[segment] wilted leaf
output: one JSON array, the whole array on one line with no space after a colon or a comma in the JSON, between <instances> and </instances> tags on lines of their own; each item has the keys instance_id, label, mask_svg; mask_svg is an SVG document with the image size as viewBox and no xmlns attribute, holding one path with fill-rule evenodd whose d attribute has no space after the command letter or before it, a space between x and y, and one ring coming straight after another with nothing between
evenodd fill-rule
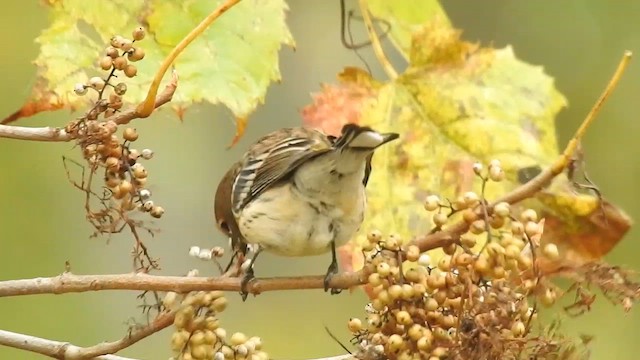
<instances>
[{"instance_id":1,"label":"wilted leaf","mask_svg":"<svg viewBox=\"0 0 640 360\"><path fill-rule=\"evenodd\" d=\"M414 35L410 67L394 81L384 85L369 86L370 94L363 89L368 81L358 80L356 85L343 77L340 85L326 88L303 113L305 123L332 129L336 120L353 118L380 131L393 131L401 133L401 141L379 149L374 157L373 172L368 185L368 213L362 227L363 233L374 228L407 236L426 234L434 225L422 206L426 194L435 193L453 200L468 190L480 193L480 183L471 169L475 160L487 163L493 159L500 159L507 179L500 183L490 183L486 190L487 199L495 198L519 186L527 169L545 168L559 155L553 120L567 100L554 88L553 80L541 68L518 60L510 47L500 49L484 48L459 40L459 32L436 19ZM544 239L551 239L567 252L573 252L578 259L601 257L613 247L629 227L629 219L613 205L605 205L610 223L605 227L599 213L598 198L594 195L579 195L572 191L567 176L561 175L536 198L528 200L524 205L536 209L546 220ZM343 90L355 86L363 97ZM351 109L345 115L341 108Z\"/></svg>"},{"instance_id":2,"label":"wilted leaf","mask_svg":"<svg viewBox=\"0 0 640 360\"><path fill-rule=\"evenodd\" d=\"M42 48L36 62L40 83L48 86L34 88L33 99L43 98L44 94L51 93L66 107L84 104L89 100L73 93L74 83L85 83L90 76L107 76L106 72L98 72L97 62L104 53L104 49L113 35L131 36L131 31L142 24L147 24L149 35L139 43L146 53L145 58L135 64L138 68L137 77L127 80L128 90L124 100L130 103L137 103L144 99L152 78L161 61L184 36L222 2L220 1L196 0L187 2L151 0L125 0L103 1L62 0L49 3L51 10L51 25L36 39ZM181 84L172 101L173 107L183 110L191 104L202 101L225 104L237 117L246 117L264 98L268 84L281 78L278 66L278 52L282 44L293 45L293 39L285 23L286 3L282 0L267 1L245 0L232 8L218 19L178 57L175 67L181 78ZM23 116L33 115L24 112Z\"/></svg>"}]
</instances>

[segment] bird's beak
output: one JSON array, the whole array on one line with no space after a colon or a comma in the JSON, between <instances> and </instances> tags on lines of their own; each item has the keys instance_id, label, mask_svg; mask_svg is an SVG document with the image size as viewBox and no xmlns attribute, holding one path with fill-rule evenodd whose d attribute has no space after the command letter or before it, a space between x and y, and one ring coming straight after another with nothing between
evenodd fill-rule
<instances>
[{"instance_id":1,"label":"bird's beak","mask_svg":"<svg viewBox=\"0 0 640 360\"><path fill-rule=\"evenodd\" d=\"M386 143L394 140L398 138L400 134L394 133L380 133L376 131L369 129L365 129L367 130L362 130L358 133L354 135L344 143L350 148L355 149L361 149L374 150Z\"/></svg>"},{"instance_id":2,"label":"bird's beak","mask_svg":"<svg viewBox=\"0 0 640 360\"><path fill-rule=\"evenodd\" d=\"M383 133L385 134L381 134L381 135L383 139L379 146L378 147L382 145L397 139L399 138L399 134L397 133Z\"/></svg>"}]
</instances>

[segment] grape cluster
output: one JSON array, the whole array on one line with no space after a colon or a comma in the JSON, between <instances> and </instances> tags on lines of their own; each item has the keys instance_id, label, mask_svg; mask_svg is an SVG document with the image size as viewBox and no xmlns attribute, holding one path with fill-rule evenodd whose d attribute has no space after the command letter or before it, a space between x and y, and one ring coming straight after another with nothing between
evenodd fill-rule
<instances>
[{"instance_id":1,"label":"grape cluster","mask_svg":"<svg viewBox=\"0 0 640 360\"><path fill-rule=\"evenodd\" d=\"M174 323L175 329L171 339L171 346L174 353L174 359L189 360L222 360L226 359L249 360L268 360L268 355L262 349L262 340L258 337L248 337L239 331L228 337L226 330L220 326L218 314L224 310L228 303L222 291L200 291L187 294L181 302L177 301L179 295L173 292L168 292L163 301L164 307L168 309L177 307Z\"/></svg>"},{"instance_id":2,"label":"grape cluster","mask_svg":"<svg viewBox=\"0 0 640 360\"><path fill-rule=\"evenodd\" d=\"M499 203L489 209L483 197L469 191L454 202L455 211L462 211L469 230L460 236L460 240L442 248L444 254L434 261L428 253L421 253L417 245L404 244L399 235L384 236L380 231L373 231L367 235L368 242L362 246L366 256L364 271L371 301L367 306L366 320L351 318L348 327L363 359L430 359L513 358L522 355L542 355L547 347L525 347L528 341L540 341L537 337L529 336L532 321L537 317L537 301L549 306L556 301L558 290L554 285L537 275L535 258L558 259L558 247L550 243L541 249L537 246L542 231L542 227L534 210L528 209L515 216L509 203ZM427 197L425 209L436 212L433 217L436 227L444 226L450 218L439 210L452 208L451 202L443 203L436 195ZM492 162L485 180L501 181L504 176L498 162Z\"/></svg>"},{"instance_id":3,"label":"grape cluster","mask_svg":"<svg viewBox=\"0 0 640 360\"><path fill-rule=\"evenodd\" d=\"M74 91L78 95L85 95L90 89L98 93L98 98L91 109L81 118L68 124L65 129L70 134L75 137L82 150L84 159L88 162L93 173L98 169L104 169L104 184L109 194L108 198L115 200L121 213L136 209L148 213L155 218L161 218L165 210L150 199L151 193L146 187L148 172L140 161L152 159L154 152L150 149L138 150L130 146L140 137L134 128L125 128L119 137L117 133L119 124L114 118L123 106L123 97L128 89L124 81L112 85L111 80L115 78L118 71L122 71L128 78L136 75L137 69L131 62L142 60L145 54L143 49L136 44L145 37L145 31L141 26L133 31L131 40L121 36L114 36L105 51L105 56L98 61L101 68L110 72L106 78L92 77L85 83L76 84ZM107 89L111 90L107 98L105 97Z\"/></svg>"}]
</instances>

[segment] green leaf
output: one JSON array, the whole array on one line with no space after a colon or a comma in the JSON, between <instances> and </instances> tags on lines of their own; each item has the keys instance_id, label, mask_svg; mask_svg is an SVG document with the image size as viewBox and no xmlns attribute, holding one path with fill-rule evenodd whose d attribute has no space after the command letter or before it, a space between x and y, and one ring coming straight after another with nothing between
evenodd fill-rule
<instances>
[{"instance_id":1,"label":"green leaf","mask_svg":"<svg viewBox=\"0 0 640 360\"><path fill-rule=\"evenodd\" d=\"M413 34L420 29L424 24L437 19L445 26L449 27L450 23L446 14L437 0L366 0L367 6L372 15L377 19L382 20L389 24L390 28L389 36L393 44L408 61L411 48Z\"/></svg>"},{"instance_id":2,"label":"green leaf","mask_svg":"<svg viewBox=\"0 0 640 360\"><path fill-rule=\"evenodd\" d=\"M110 38L115 35L130 37L131 31L142 24L146 24L149 34L141 41L134 44L143 47L146 54L144 59L133 64L138 68L137 77L125 80L123 73L115 82L126 81L128 89L124 102L135 103L143 100L153 77L162 60L183 37L219 5L222 1L198 0L183 1L139 0L122 0L89 2L82 0L62 0L51 3L51 24L36 40L40 45L40 53L34 63L38 68L39 85L32 90L32 99L43 98L46 93L68 107L85 105L91 97L78 97L73 92L74 83L85 83L90 76L106 77L107 73L98 71L97 62L103 55ZM222 15L180 55L174 64L180 78L180 84L172 102L175 107L183 109L196 102L223 103L238 117L245 117L263 102L269 83L280 80L278 53L282 44L293 46L294 42L285 22L286 3L282 0L267 1L244 0Z\"/></svg>"}]
</instances>

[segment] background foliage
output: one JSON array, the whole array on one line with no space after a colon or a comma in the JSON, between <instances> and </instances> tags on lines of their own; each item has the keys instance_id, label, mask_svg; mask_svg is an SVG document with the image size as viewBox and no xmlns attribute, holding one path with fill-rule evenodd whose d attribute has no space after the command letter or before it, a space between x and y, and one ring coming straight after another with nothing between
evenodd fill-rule
<instances>
[{"instance_id":1,"label":"background foliage","mask_svg":"<svg viewBox=\"0 0 640 360\"><path fill-rule=\"evenodd\" d=\"M168 209L159 225L163 231L150 243L154 256L159 256L165 274L177 274L194 267L213 275L214 270L186 255L189 245L227 244L212 223L212 196L219 177L253 139L268 131L300 123L298 111L311 100L307 93L318 91L320 82L334 82L335 76L345 65L363 66L354 53L339 46L339 1L314 2L290 0L289 24L297 45L297 51L281 50L282 84L270 87L265 104L252 117L245 137L234 150L224 150L235 130L230 112L210 106L191 107L181 123L167 110L134 124L142 135L138 145L155 149L157 158L147 166L153 174L154 197ZM640 10L640 4L625 2L614 7L598 1L565 1L560 5L549 0L528 2L450 0L443 5L453 24L464 30L463 38L501 47L511 43L519 59L543 66L569 101L569 108L562 111L556 123L562 146L598 95L625 48L640 54L640 24L634 19ZM0 143L0 279L50 276L63 272L64 260L69 260L75 273L106 273L130 270L130 238L115 236L107 247L103 240L88 239L91 230L84 220L80 194L68 185L60 155L76 155L69 144L41 144L5 140ZM230 295L231 307L223 315L227 330L241 330L262 336L271 355L276 358L300 358L335 354L342 351L322 330L325 324L341 339L347 340L346 319L362 314L363 293L330 297L314 291L268 293L242 304L238 296ZM129 316L141 319L132 293L107 292L98 294L4 298L0 310L0 328L85 345L122 336ZM640 65L636 59L585 140L589 174L611 201L626 210L635 219L640 218L640 192L636 183L640 175L640 148L637 144L640 127L635 115L636 98L640 90ZM32 41L47 24L48 10L35 1L25 2L13 0L4 3L0 35L5 51L0 60L0 107L6 115L22 104L35 78L35 69L30 63L37 55L37 45ZM628 316L601 300L590 315L564 324L569 331L596 335L593 359L635 359L640 347L636 340L640 325L640 312L632 311ZM327 260L324 256L300 260L265 255L257 266L260 275L311 274L324 272ZM635 227L608 257L609 261L640 270L639 230ZM152 359L169 357L167 335L160 334L127 350L122 354ZM64 125L71 115L63 111L23 120L22 125ZM0 348L1 358L37 359L36 355ZM377 77L383 76L369 50L363 50ZM356 23L355 37L364 39L363 27ZM400 55L392 55L393 62L403 64ZM291 331L272 331L282 326L289 327Z\"/></svg>"}]
</instances>

